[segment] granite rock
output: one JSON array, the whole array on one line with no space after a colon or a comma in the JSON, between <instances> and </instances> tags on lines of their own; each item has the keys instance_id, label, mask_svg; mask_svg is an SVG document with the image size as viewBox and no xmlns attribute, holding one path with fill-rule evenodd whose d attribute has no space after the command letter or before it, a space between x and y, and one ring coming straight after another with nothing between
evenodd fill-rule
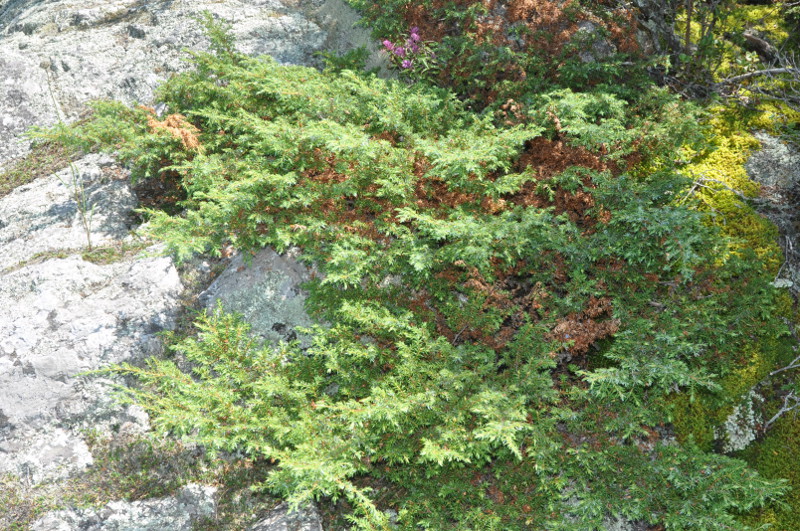
<instances>
[{"instance_id":1,"label":"granite rock","mask_svg":"<svg viewBox=\"0 0 800 531\"><path fill-rule=\"evenodd\" d=\"M148 419L139 409L118 405L111 395L115 380L85 374L115 363L139 361L162 350L158 332L174 327L183 285L170 258L158 256L157 246L139 256L123 257L112 263L98 264L83 260L81 253L89 244L82 226L69 179L74 175L81 183L90 202L95 205L90 231L93 244L114 244L129 235L132 210L136 204L125 175L108 157L90 155L76 162L73 168L33 182L0 199L0 397L0 473L11 473L30 483L63 477L93 462L83 435L88 430L107 432L127 422L145 429Z\"/></svg>"},{"instance_id":2,"label":"granite rock","mask_svg":"<svg viewBox=\"0 0 800 531\"><path fill-rule=\"evenodd\" d=\"M69 167L51 175L21 186L0 201L0 245L4 251L0 254L0 271L15 267L43 254L87 248L90 240L93 246L108 245L127 237L133 224L131 213L136 204L136 199L127 181L127 173L118 166L110 156L90 154L77 161Z\"/></svg>"},{"instance_id":3,"label":"granite rock","mask_svg":"<svg viewBox=\"0 0 800 531\"><path fill-rule=\"evenodd\" d=\"M211 517L215 512L216 505L214 499L215 487L191 484L186 486L175 496L157 499L131 502L117 501L111 502L99 509L68 510L56 511L49 513L35 522L31 527L32 531L190 531L194 522L202 518Z\"/></svg>"},{"instance_id":4,"label":"granite rock","mask_svg":"<svg viewBox=\"0 0 800 531\"><path fill-rule=\"evenodd\" d=\"M250 528L249 531L323 531L320 518L315 506L311 505L301 508L296 511L290 511L288 504L282 503L274 509L264 518Z\"/></svg>"},{"instance_id":5,"label":"granite rock","mask_svg":"<svg viewBox=\"0 0 800 531\"><path fill-rule=\"evenodd\" d=\"M280 255L268 247L253 255L238 254L209 288L200 295L200 300L209 310L220 304L225 311L240 313L251 326L252 333L263 340L275 344L281 341L300 340L302 346L310 346L310 339L296 332L296 326L309 327L314 323L304 311L305 295L301 288L301 284L311 279L311 270L297 261L292 254Z\"/></svg>"},{"instance_id":6,"label":"granite rock","mask_svg":"<svg viewBox=\"0 0 800 531\"><path fill-rule=\"evenodd\" d=\"M0 164L28 153L29 141L21 135L32 126L49 126L61 121L71 121L81 115L88 100L113 99L129 103L153 104L156 87L172 74L187 69L185 49L204 50L209 43L195 17L205 10L230 23L240 51L253 55L269 54L282 63L311 65L318 61L314 54L323 49L340 51L366 44L373 52L372 64L380 61L376 46L364 29L352 27L358 17L340 0L0 0Z\"/></svg>"},{"instance_id":7,"label":"granite rock","mask_svg":"<svg viewBox=\"0 0 800 531\"><path fill-rule=\"evenodd\" d=\"M791 288L797 295L800 284L800 207L800 151L800 147L765 132L758 132L754 135L761 143L761 149L754 151L749 158L745 166L750 178L761 185L761 196L755 203L755 208L777 226L780 234L779 243L784 253L785 261L773 285L779 288Z\"/></svg>"}]
</instances>

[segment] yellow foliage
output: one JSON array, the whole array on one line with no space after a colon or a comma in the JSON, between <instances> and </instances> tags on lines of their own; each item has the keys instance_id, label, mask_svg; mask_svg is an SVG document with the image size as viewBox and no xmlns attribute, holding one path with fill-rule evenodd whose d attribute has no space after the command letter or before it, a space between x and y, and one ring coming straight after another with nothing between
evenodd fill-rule
<instances>
[{"instance_id":1,"label":"yellow foliage","mask_svg":"<svg viewBox=\"0 0 800 531\"><path fill-rule=\"evenodd\" d=\"M739 108L718 106L710 109L712 117L708 123L708 149L691 154L692 162L684 168L684 173L698 183L694 188L694 195L703 209L711 213L710 220L735 242L728 250L728 255L737 253L745 248L753 249L763 262L767 271L772 274L776 273L782 262L782 253L777 243L778 233L776 227L746 204L741 197L758 197L761 187L749 178L744 165L754 150L760 148L760 142L749 132L767 124L773 130L777 124L776 118L779 111L786 120L788 110L771 105L755 110L743 110ZM720 256L723 261L728 256Z\"/></svg>"},{"instance_id":2,"label":"yellow foliage","mask_svg":"<svg viewBox=\"0 0 800 531\"><path fill-rule=\"evenodd\" d=\"M774 42L779 42L785 40L789 35L786 29L782 23L781 10L779 3L765 5L738 5L729 12L722 30L725 31L748 29L753 29L762 33Z\"/></svg>"}]
</instances>

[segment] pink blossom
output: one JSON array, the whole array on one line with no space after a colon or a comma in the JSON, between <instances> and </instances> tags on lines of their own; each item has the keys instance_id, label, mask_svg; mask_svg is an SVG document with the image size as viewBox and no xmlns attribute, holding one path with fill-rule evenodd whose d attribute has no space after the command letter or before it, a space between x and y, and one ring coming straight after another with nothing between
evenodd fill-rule
<instances>
[{"instance_id":1,"label":"pink blossom","mask_svg":"<svg viewBox=\"0 0 800 531\"><path fill-rule=\"evenodd\" d=\"M405 57L406 53L406 52L405 48L401 46L398 46L393 49L393 52L399 57Z\"/></svg>"},{"instance_id":2,"label":"pink blossom","mask_svg":"<svg viewBox=\"0 0 800 531\"><path fill-rule=\"evenodd\" d=\"M413 31L410 35L410 40L414 42L416 42L420 41L420 37L418 33L414 32Z\"/></svg>"},{"instance_id":3,"label":"pink blossom","mask_svg":"<svg viewBox=\"0 0 800 531\"><path fill-rule=\"evenodd\" d=\"M402 60L401 66L402 68L407 69L411 68L413 63L412 62L412 61L407 59L403 61Z\"/></svg>"},{"instance_id":4,"label":"pink blossom","mask_svg":"<svg viewBox=\"0 0 800 531\"><path fill-rule=\"evenodd\" d=\"M382 43L385 48L390 51L393 51L395 47L393 43L392 42L388 40L384 40Z\"/></svg>"}]
</instances>

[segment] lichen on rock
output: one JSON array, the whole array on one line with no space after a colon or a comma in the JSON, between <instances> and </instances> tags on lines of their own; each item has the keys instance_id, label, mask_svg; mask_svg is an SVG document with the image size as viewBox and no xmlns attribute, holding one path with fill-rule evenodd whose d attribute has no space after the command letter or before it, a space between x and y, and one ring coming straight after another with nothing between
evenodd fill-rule
<instances>
[{"instance_id":1,"label":"lichen on rock","mask_svg":"<svg viewBox=\"0 0 800 531\"><path fill-rule=\"evenodd\" d=\"M762 420L757 410L756 404L763 402L763 398L752 389L745 398L732 412L725 421L716 431L717 438L721 443L722 452L729 453L739 451L744 449L758 437L758 428Z\"/></svg>"}]
</instances>

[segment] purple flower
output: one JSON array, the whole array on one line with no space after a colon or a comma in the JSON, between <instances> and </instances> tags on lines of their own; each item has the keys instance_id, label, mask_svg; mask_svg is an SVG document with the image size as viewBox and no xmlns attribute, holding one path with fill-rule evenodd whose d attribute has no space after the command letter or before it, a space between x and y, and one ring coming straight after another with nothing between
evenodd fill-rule
<instances>
[{"instance_id":1,"label":"purple flower","mask_svg":"<svg viewBox=\"0 0 800 531\"><path fill-rule=\"evenodd\" d=\"M407 59L401 62L401 68L408 69L412 67L412 61Z\"/></svg>"},{"instance_id":2,"label":"purple flower","mask_svg":"<svg viewBox=\"0 0 800 531\"><path fill-rule=\"evenodd\" d=\"M388 40L384 40L382 43L385 48L390 51L393 51L395 47L393 43L392 42Z\"/></svg>"},{"instance_id":3,"label":"purple flower","mask_svg":"<svg viewBox=\"0 0 800 531\"><path fill-rule=\"evenodd\" d=\"M406 52L405 48L401 46L398 46L393 49L394 54L398 56L399 57L405 57L406 53Z\"/></svg>"},{"instance_id":4,"label":"purple flower","mask_svg":"<svg viewBox=\"0 0 800 531\"><path fill-rule=\"evenodd\" d=\"M417 54L418 53L420 49L418 45L416 44L412 44L411 47L411 51L415 54Z\"/></svg>"},{"instance_id":5,"label":"purple flower","mask_svg":"<svg viewBox=\"0 0 800 531\"><path fill-rule=\"evenodd\" d=\"M419 28L415 26L410 28L410 33L413 34L418 34L419 32Z\"/></svg>"},{"instance_id":6,"label":"purple flower","mask_svg":"<svg viewBox=\"0 0 800 531\"><path fill-rule=\"evenodd\" d=\"M420 37L418 33L414 32L413 31L410 35L410 40L414 42L416 42L420 41Z\"/></svg>"}]
</instances>

